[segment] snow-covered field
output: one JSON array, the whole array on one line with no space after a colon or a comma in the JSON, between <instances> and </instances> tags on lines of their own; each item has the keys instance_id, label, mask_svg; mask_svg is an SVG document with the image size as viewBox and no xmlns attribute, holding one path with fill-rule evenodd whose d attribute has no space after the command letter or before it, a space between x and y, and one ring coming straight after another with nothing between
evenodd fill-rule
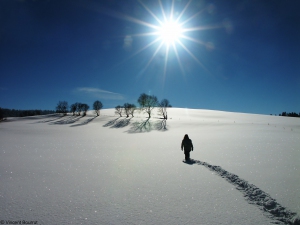
<instances>
[{"instance_id":1,"label":"snow-covered field","mask_svg":"<svg viewBox=\"0 0 300 225\"><path fill-rule=\"evenodd\" d=\"M165 124L155 114L146 124L146 115L137 113L133 119L115 116L113 109L101 110L101 116L96 118L91 110L86 117L76 117L70 116L60 117L56 115L21 118L10 118L5 122L0 123L0 222L3 224L23 222L42 224L211 224L299 224L300 209L300 119L275 116L234 113L217 111L170 108L168 112L168 119ZM184 155L180 148L181 141L185 133L193 140L194 150L191 154L192 162L188 164L182 162Z\"/></svg>"}]
</instances>

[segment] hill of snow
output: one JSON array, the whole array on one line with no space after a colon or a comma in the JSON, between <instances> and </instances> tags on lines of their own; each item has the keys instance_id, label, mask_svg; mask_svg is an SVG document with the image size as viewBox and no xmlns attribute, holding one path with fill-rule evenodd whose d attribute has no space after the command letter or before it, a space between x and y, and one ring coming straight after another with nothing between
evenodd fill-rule
<instances>
[{"instance_id":1,"label":"hill of snow","mask_svg":"<svg viewBox=\"0 0 300 225\"><path fill-rule=\"evenodd\" d=\"M5 224L21 222L44 224L226 224L299 224L300 206L300 119L284 117L192 109L170 108L168 112L168 120L164 121L154 114L151 119L147 121L146 115L137 112L133 118L118 117L114 113L114 109L101 110L101 115L97 118L91 110L86 117L52 115L21 118L10 118L0 124L0 221ZM191 154L192 162L183 164L184 155L180 148L183 135L187 133L193 142L194 150Z\"/></svg>"}]
</instances>

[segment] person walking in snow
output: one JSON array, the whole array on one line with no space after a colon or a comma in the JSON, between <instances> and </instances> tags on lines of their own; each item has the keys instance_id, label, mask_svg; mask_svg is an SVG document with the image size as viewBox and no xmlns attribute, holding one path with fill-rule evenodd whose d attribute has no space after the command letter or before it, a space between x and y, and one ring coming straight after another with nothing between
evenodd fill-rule
<instances>
[{"instance_id":1,"label":"person walking in snow","mask_svg":"<svg viewBox=\"0 0 300 225\"><path fill-rule=\"evenodd\" d=\"M191 138L190 140L187 134L186 133L182 141L181 145L181 149L182 151L184 147L185 160L189 160L190 158L190 151L193 151L193 146Z\"/></svg>"}]
</instances>

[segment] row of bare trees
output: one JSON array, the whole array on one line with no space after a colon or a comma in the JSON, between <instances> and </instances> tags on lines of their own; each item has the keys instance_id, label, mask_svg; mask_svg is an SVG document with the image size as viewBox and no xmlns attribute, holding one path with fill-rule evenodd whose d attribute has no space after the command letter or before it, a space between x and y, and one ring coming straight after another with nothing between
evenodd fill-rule
<instances>
[{"instance_id":1,"label":"row of bare trees","mask_svg":"<svg viewBox=\"0 0 300 225\"><path fill-rule=\"evenodd\" d=\"M142 93L138 99L138 102L140 106L140 109L148 114L148 117L151 118L151 113L153 109L157 107L158 109L159 115L163 116L163 119L167 119L167 108L172 107L170 104L169 100L165 99L164 99L159 102L156 96L152 95L148 95L144 93Z\"/></svg>"},{"instance_id":2,"label":"row of bare trees","mask_svg":"<svg viewBox=\"0 0 300 225\"><path fill-rule=\"evenodd\" d=\"M163 116L163 119L167 119L167 108L172 107L170 104L169 100L165 99L164 99L159 102L156 96L152 95L148 95L144 93L142 93L138 99L137 101L138 101L140 107L139 109L144 112L148 114L148 118L151 118L151 113L154 108L158 108L158 111L161 116ZM125 114L128 118L130 114L133 118L134 112L137 108L134 104L126 103L122 106L119 105L115 107L115 113L121 116L125 113Z\"/></svg>"},{"instance_id":3,"label":"row of bare trees","mask_svg":"<svg viewBox=\"0 0 300 225\"><path fill-rule=\"evenodd\" d=\"M81 116L86 116L86 113L89 108L89 106L88 105L84 103L79 103L77 102L73 104L70 107L70 112L73 113L73 117L75 115L80 116L82 111L83 115Z\"/></svg>"},{"instance_id":4,"label":"row of bare trees","mask_svg":"<svg viewBox=\"0 0 300 225\"><path fill-rule=\"evenodd\" d=\"M89 105L82 103L77 102L73 104L69 107L68 102L66 101L59 101L56 107L56 112L58 113L62 113L63 115L67 115L68 111L69 112L73 113L73 116L78 115L76 116L80 116L82 112L82 116L86 116L86 114L89 108ZM98 117L100 115L100 111L104 105L99 101L98 100L93 103L93 111L94 109ZM70 107L70 111L69 109Z\"/></svg>"},{"instance_id":5,"label":"row of bare trees","mask_svg":"<svg viewBox=\"0 0 300 225\"><path fill-rule=\"evenodd\" d=\"M140 107L139 109L144 112L148 114L148 118L151 119L152 110L157 107L159 113L166 121L167 117L167 108L172 107L168 99L164 99L159 102L156 96L152 95L148 95L143 92L139 97L137 101ZM73 113L74 117L75 115L80 116L82 112L82 116L85 116L89 108L88 104L76 102L69 107L68 102L66 101L59 101L56 107L56 112L65 115L69 112ZM137 108L134 104L126 103L122 106L119 105L115 107L115 113L120 115L121 118L124 113L128 118L131 114L132 118ZM93 109L98 116L100 115L100 111L104 105L98 100L93 103ZM68 110L70 107L70 111Z\"/></svg>"},{"instance_id":6,"label":"row of bare trees","mask_svg":"<svg viewBox=\"0 0 300 225\"><path fill-rule=\"evenodd\" d=\"M148 118L147 120L142 122L136 129L141 131L144 130L142 129L147 130L151 129L151 124L149 120L150 120L152 112L154 108L157 108L158 112L159 115L162 116L161 121L158 125L158 129L160 130L162 129L166 130L167 128L166 129L167 123L166 125L167 117L167 108L172 107L170 104L169 100L165 99L164 99L159 102L156 96L152 95L148 95L144 93L142 93L138 99L139 107L140 105L140 110L148 114Z\"/></svg>"},{"instance_id":7,"label":"row of bare trees","mask_svg":"<svg viewBox=\"0 0 300 225\"><path fill-rule=\"evenodd\" d=\"M115 107L115 113L119 115L120 115L121 118L123 113L124 114L125 112L126 117L130 117L128 116L132 115L130 116L134 117L134 113L136 109L136 106L134 104L126 103L122 106L119 105Z\"/></svg>"}]
</instances>

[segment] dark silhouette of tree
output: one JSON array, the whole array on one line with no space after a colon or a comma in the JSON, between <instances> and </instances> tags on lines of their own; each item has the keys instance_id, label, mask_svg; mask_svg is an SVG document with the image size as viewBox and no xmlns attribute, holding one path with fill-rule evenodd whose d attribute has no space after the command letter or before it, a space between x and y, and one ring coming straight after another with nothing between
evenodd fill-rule
<instances>
[{"instance_id":1,"label":"dark silhouette of tree","mask_svg":"<svg viewBox=\"0 0 300 225\"><path fill-rule=\"evenodd\" d=\"M298 117L298 114L294 112L290 113L288 113L288 116L291 117Z\"/></svg>"},{"instance_id":2,"label":"dark silhouette of tree","mask_svg":"<svg viewBox=\"0 0 300 225\"><path fill-rule=\"evenodd\" d=\"M77 109L77 104L75 103L71 105L70 108L70 112L74 113L73 114L73 116L74 116Z\"/></svg>"},{"instance_id":3,"label":"dark silhouette of tree","mask_svg":"<svg viewBox=\"0 0 300 225\"><path fill-rule=\"evenodd\" d=\"M83 116L86 116L87 111L89 108L90 107L86 104L82 104L81 107L82 105Z\"/></svg>"},{"instance_id":4,"label":"dark silhouette of tree","mask_svg":"<svg viewBox=\"0 0 300 225\"><path fill-rule=\"evenodd\" d=\"M130 113L129 112L130 108L130 104L129 103L125 103L123 106L126 116L127 117L129 117Z\"/></svg>"},{"instance_id":5,"label":"dark silhouette of tree","mask_svg":"<svg viewBox=\"0 0 300 225\"><path fill-rule=\"evenodd\" d=\"M167 120L167 108L172 107L169 102L169 100L165 99L164 99L159 103L159 107L158 110L159 114L163 116L163 119Z\"/></svg>"},{"instance_id":6,"label":"dark silhouette of tree","mask_svg":"<svg viewBox=\"0 0 300 225\"><path fill-rule=\"evenodd\" d=\"M147 99L149 95L148 95L144 93L142 93L138 99L138 104L139 102L140 107L145 107Z\"/></svg>"},{"instance_id":7,"label":"dark silhouette of tree","mask_svg":"<svg viewBox=\"0 0 300 225\"><path fill-rule=\"evenodd\" d=\"M61 114L66 115L68 111L69 105L68 107L68 102L66 101L59 101L56 107L56 112L59 113L63 113Z\"/></svg>"},{"instance_id":8,"label":"dark silhouette of tree","mask_svg":"<svg viewBox=\"0 0 300 225\"><path fill-rule=\"evenodd\" d=\"M141 110L146 112L148 114L148 118L151 118L151 113L154 108L158 105L158 100L156 96L152 95L151 96L144 93L143 94L142 93L138 99L138 101Z\"/></svg>"},{"instance_id":9,"label":"dark silhouette of tree","mask_svg":"<svg viewBox=\"0 0 300 225\"><path fill-rule=\"evenodd\" d=\"M115 113L120 115L120 117L122 117L123 109L123 107L119 105L115 107L115 111L116 109Z\"/></svg>"},{"instance_id":10,"label":"dark silhouette of tree","mask_svg":"<svg viewBox=\"0 0 300 225\"><path fill-rule=\"evenodd\" d=\"M286 112L281 112L283 113L278 115L281 116L294 117L300 117L300 113L298 114L295 112L288 113Z\"/></svg>"},{"instance_id":11,"label":"dark silhouette of tree","mask_svg":"<svg viewBox=\"0 0 300 225\"><path fill-rule=\"evenodd\" d=\"M100 110L102 109L103 105L100 101L98 101L98 100L94 102L93 105L93 111L94 109L98 117L100 114Z\"/></svg>"},{"instance_id":12,"label":"dark silhouette of tree","mask_svg":"<svg viewBox=\"0 0 300 225\"><path fill-rule=\"evenodd\" d=\"M134 111L136 110L136 106L134 104L130 104L129 110L129 114L133 117L134 117Z\"/></svg>"},{"instance_id":13,"label":"dark silhouette of tree","mask_svg":"<svg viewBox=\"0 0 300 225\"><path fill-rule=\"evenodd\" d=\"M4 118L4 113L1 107L0 108L0 120L1 122Z\"/></svg>"},{"instance_id":14,"label":"dark silhouette of tree","mask_svg":"<svg viewBox=\"0 0 300 225\"><path fill-rule=\"evenodd\" d=\"M135 110L136 110L136 106L134 104L126 103L125 103L123 107L124 110L127 117L129 117L129 115L132 115L132 118Z\"/></svg>"},{"instance_id":15,"label":"dark silhouette of tree","mask_svg":"<svg viewBox=\"0 0 300 225\"><path fill-rule=\"evenodd\" d=\"M29 116L42 115L53 114L56 112L53 110L36 110L38 109L32 110L22 110L8 109L2 108L3 118L10 117L22 117Z\"/></svg>"},{"instance_id":16,"label":"dark silhouette of tree","mask_svg":"<svg viewBox=\"0 0 300 225\"><path fill-rule=\"evenodd\" d=\"M42 115L42 111L40 110L22 110L20 113L20 117L33 116L38 115Z\"/></svg>"},{"instance_id":17,"label":"dark silhouette of tree","mask_svg":"<svg viewBox=\"0 0 300 225\"><path fill-rule=\"evenodd\" d=\"M77 115L80 116L81 115L82 107L83 104L81 103L74 103L77 104Z\"/></svg>"}]
</instances>

